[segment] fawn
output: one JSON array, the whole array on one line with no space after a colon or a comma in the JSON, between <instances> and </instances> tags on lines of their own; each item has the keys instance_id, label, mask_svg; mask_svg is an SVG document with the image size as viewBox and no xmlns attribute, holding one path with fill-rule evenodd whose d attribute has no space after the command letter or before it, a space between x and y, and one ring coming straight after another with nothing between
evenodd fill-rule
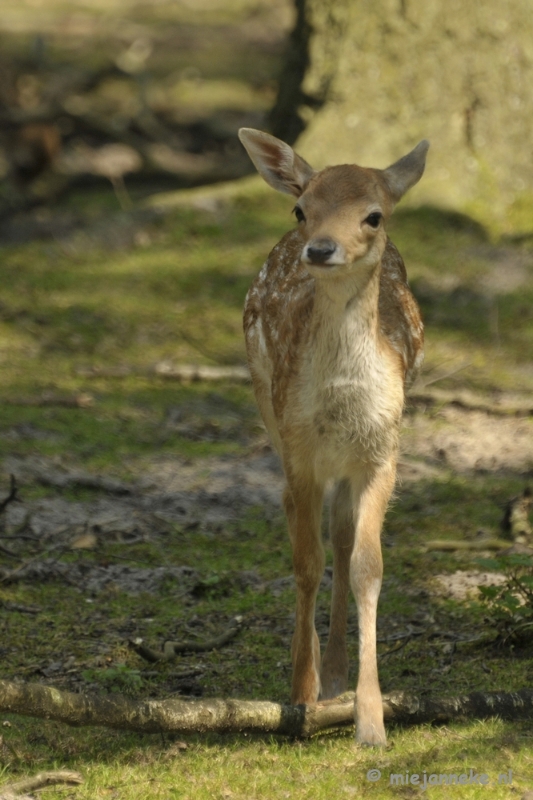
<instances>
[{"instance_id":1,"label":"fawn","mask_svg":"<svg viewBox=\"0 0 533 800\"><path fill-rule=\"evenodd\" d=\"M384 171L351 165L329 167L317 172L285 143L268 134L243 127L238 135L260 175L271 187L298 198L294 211L298 224L274 248L246 296L244 326L248 360L258 406L273 443L282 460L286 481L283 501L288 522L297 592L296 623L292 644L292 703L300 704L337 696L347 688L348 664L346 641L349 584L357 602L359 633L359 674L355 701L356 741L374 746L386 743L376 649L376 614L382 578L381 525L394 486L405 386L411 384L423 359L423 327L418 307L409 289L403 260L384 230L396 202L422 177L429 143L425 141ZM322 659L314 622L316 595L326 565L321 537L321 514L326 484L334 481L330 515L330 534L333 551L333 582L329 639Z\"/></svg>"}]
</instances>

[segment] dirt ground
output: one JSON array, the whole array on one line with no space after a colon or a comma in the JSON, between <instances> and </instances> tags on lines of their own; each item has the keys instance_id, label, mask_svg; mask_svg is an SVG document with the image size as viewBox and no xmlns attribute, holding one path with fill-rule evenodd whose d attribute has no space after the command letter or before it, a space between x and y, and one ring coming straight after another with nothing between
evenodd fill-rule
<instances>
[{"instance_id":1,"label":"dirt ground","mask_svg":"<svg viewBox=\"0 0 533 800\"><path fill-rule=\"evenodd\" d=\"M250 443L249 454L243 457L213 457L194 463L181 458L155 456L145 461L135 483L103 483L93 499L73 501L59 495L10 505L6 510L6 533L15 532L24 524L28 532L47 544L48 558L33 559L17 570L17 577L45 579L67 575L83 591L96 594L111 584L127 592L154 591L161 580L178 572L183 579L188 569L161 566L154 569L118 565L86 566L80 561L77 566L62 563L57 554L69 550L93 549L99 539L127 544L154 535L163 535L176 523L184 530L216 533L229 524L236 524L247 509L261 507L266 518L280 517L283 477L278 458L265 440ZM399 473L399 494L403 485L426 480L445 479L449 473L519 473L530 476L533 466L533 425L528 417L506 416L448 406L438 410L416 409L405 417ZM5 459L4 472L15 475L20 486L33 482L66 487L85 486L88 475L66 471L60 463L30 457ZM461 597L474 581L471 575L465 581L455 580L452 596ZM26 541L20 540L15 546L24 551Z\"/></svg>"},{"instance_id":2,"label":"dirt ground","mask_svg":"<svg viewBox=\"0 0 533 800\"><path fill-rule=\"evenodd\" d=\"M402 445L404 453L427 464L446 467L458 473L476 471L528 473L533 465L533 427L529 418L522 416L502 416L472 409L468 410L449 406L429 413L418 411L405 417Z\"/></svg>"}]
</instances>

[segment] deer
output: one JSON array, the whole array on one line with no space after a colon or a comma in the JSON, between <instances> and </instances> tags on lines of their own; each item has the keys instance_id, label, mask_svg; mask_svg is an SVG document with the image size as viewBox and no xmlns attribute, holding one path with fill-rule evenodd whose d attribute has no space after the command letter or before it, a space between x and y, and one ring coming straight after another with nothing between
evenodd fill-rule
<instances>
[{"instance_id":1,"label":"deer","mask_svg":"<svg viewBox=\"0 0 533 800\"><path fill-rule=\"evenodd\" d=\"M359 669L354 705L356 741L364 745L386 745L386 737L377 665L376 623L383 568L381 545L381 527L395 485L400 429L406 389L414 380L423 360L423 325L417 303L409 287L403 259L387 235L386 226L395 205L423 175L429 142L425 140L386 169L365 168L355 164L331 166L317 172L285 142L267 133L242 127L237 135L260 175L272 188L297 198L294 209L297 225L276 244L246 295L243 322L247 356L255 397L268 434L281 459L286 483L282 499L288 525L296 587L296 618L292 646L292 704L309 704L337 697L348 689L347 621L350 585L357 605ZM322 658L315 623L316 598L326 563L321 529L322 511L326 491L331 491L329 531L333 557L333 574L329 634Z\"/></svg>"}]
</instances>

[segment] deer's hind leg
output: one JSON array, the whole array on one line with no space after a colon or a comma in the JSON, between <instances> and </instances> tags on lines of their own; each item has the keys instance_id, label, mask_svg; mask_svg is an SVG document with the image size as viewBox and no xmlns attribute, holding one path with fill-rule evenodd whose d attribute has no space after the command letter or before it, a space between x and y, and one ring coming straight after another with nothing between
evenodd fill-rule
<instances>
[{"instance_id":1,"label":"deer's hind leg","mask_svg":"<svg viewBox=\"0 0 533 800\"><path fill-rule=\"evenodd\" d=\"M321 514L323 499L323 489L312 480L303 482L291 482L284 492L284 505L287 516L293 556L293 566L296 583L297 600L296 605L296 624L292 644L292 657L293 673L291 698L294 704L316 702L320 691L320 646L315 627L315 613L316 597L325 566L324 552L321 537Z\"/></svg>"},{"instance_id":2,"label":"deer's hind leg","mask_svg":"<svg viewBox=\"0 0 533 800\"><path fill-rule=\"evenodd\" d=\"M340 481L335 487L331 502L329 531L333 552L333 580L329 636L321 665L321 697L325 699L335 697L347 690L348 680L348 656L346 642L348 607L350 588L350 563L354 545L355 532L351 482L347 479Z\"/></svg>"}]
</instances>

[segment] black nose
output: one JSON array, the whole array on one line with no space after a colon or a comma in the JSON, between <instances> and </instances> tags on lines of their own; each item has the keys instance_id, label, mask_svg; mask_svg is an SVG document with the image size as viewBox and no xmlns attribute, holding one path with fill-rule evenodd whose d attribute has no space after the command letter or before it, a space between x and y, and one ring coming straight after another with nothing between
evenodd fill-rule
<instances>
[{"instance_id":1,"label":"black nose","mask_svg":"<svg viewBox=\"0 0 533 800\"><path fill-rule=\"evenodd\" d=\"M306 249L306 256L309 261L314 264L324 264L327 260L336 251L336 245L331 239L319 239L321 240L316 240L309 244Z\"/></svg>"}]
</instances>

